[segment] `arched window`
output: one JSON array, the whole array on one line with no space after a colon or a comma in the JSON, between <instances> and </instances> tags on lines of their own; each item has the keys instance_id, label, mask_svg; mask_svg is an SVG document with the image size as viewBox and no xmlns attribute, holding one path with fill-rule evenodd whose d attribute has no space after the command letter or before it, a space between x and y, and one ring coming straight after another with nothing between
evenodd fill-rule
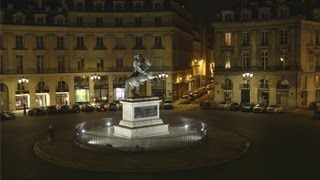
<instances>
[{"instance_id":1,"label":"arched window","mask_svg":"<svg viewBox=\"0 0 320 180\"><path fill-rule=\"evenodd\" d=\"M59 81L56 87L56 92L67 92L68 90L68 86L66 82L64 81Z\"/></svg>"},{"instance_id":2,"label":"arched window","mask_svg":"<svg viewBox=\"0 0 320 180\"><path fill-rule=\"evenodd\" d=\"M46 86L44 81L40 81L37 85L36 87L36 91L37 93L44 92L49 92L49 88Z\"/></svg>"},{"instance_id":3,"label":"arched window","mask_svg":"<svg viewBox=\"0 0 320 180\"><path fill-rule=\"evenodd\" d=\"M269 81L264 79L263 79L259 81L258 88L264 89L268 89L269 87Z\"/></svg>"},{"instance_id":4,"label":"arched window","mask_svg":"<svg viewBox=\"0 0 320 180\"><path fill-rule=\"evenodd\" d=\"M279 89L288 90L289 88L289 82L286 80L279 80L277 83L276 88Z\"/></svg>"}]
</instances>

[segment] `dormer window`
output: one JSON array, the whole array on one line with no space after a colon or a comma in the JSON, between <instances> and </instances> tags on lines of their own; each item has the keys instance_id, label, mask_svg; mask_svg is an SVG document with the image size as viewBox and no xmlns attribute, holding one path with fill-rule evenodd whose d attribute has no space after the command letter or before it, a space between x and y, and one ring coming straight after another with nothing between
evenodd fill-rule
<instances>
[{"instance_id":1,"label":"dormer window","mask_svg":"<svg viewBox=\"0 0 320 180\"><path fill-rule=\"evenodd\" d=\"M143 8L143 1L134 1L133 4L134 10L137 11L141 11Z\"/></svg>"},{"instance_id":2,"label":"dormer window","mask_svg":"<svg viewBox=\"0 0 320 180\"><path fill-rule=\"evenodd\" d=\"M272 1L265 1L265 5L269 6L272 5Z\"/></svg>"},{"instance_id":3,"label":"dormer window","mask_svg":"<svg viewBox=\"0 0 320 180\"><path fill-rule=\"evenodd\" d=\"M41 25L42 24L46 24L46 15L44 14L34 14L34 23L37 24Z\"/></svg>"},{"instance_id":4,"label":"dormer window","mask_svg":"<svg viewBox=\"0 0 320 180\"><path fill-rule=\"evenodd\" d=\"M17 24L24 24L25 22L25 15L23 13L19 12L13 15L14 23Z\"/></svg>"},{"instance_id":5,"label":"dormer window","mask_svg":"<svg viewBox=\"0 0 320 180\"><path fill-rule=\"evenodd\" d=\"M258 3L256 2L252 2L251 1L250 6L254 8L258 7Z\"/></svg>"},{"instance_id":6,"label":"dormer window","mask_svg":"<svg viewBox=\"0 0 320 180\"><path fill-rule=\"evenodd\" d=\"M234 17L234 12L232 11L223 11L222 14L222 21L225 22L229 22L233 21Z\"/></svg>"},{"instance_id":7,"label":"dormer window","mask_svg":"<svg viewBox=\"0 0 320 180\"><path fill-rule=\"evenodd\" d=\"M120 3L115 3L115 10L117 11L121 11L122 9L122 4Z\"/></svg>"},{"instance_id":8,"label":"dormer window","mask_svg":"<svg viewBox=\"0 0 320 180\"><path fill-rule=\"evenodd\" d=\"M95 9L98 11L102 11L103 9L103 3L101 2L96 2L95 5Z\"/></svg>"},{"instance_id":9,"label":"dormer window","mask_svg":"<svg viewBox=\"0 0 320 180\"><path fill-rule=\"evenodd\" d=\"M58 15L54 17L54 21L56 25L65 25L65 20L66 18L62 15Z\"/></svg>"},{"instance_id":10,"label":"dormer window","mask_svg":"<svg viewBox=\"0 0 320 180\"><path fill-rule=\"evenodd\" d=\"M259 11L259 19L269 19L270 17L270 8L260 8Z\"/></svg>"},{"instance_id":11,"label":"dormer window","mask_svg":"<svg viewBox=\"0 0 320 180\"><path fill-rule=\"evenodd\" d=\"M241 17L240 17L242 21L246 21L251 20L251 11L246 9L245 9L241 11Z\"/></svg>"},{"instance_id":12,"label":"dormer window","mask_svg":"<svg viewBox=\"0 0 320 180\"><path fill-rule=\"evenodd\" d=\"M161 11L162 5L160 2L155 2L153 5L155 11Z\"/></svg>"},{"instance_id":13,"label":"dormer window","mask_svg":"<svg viewBox=\"0 0 320 180\"><path fill-rule=\"evenodd\" d=\"M77 2L75 6L76 8L76 10L81 11L83 10L83 3L79 2Z\"/></svg>"},{"instance_id":14,"label":"dormer window","mask_svg":"<svg viewBox=\"0 0 320 180\"><path fill-rule=\"evenodd\" d=\"M279 8L278 9L278 17L285 17L289 16L289 12L288 7L284 6L283 6Z\"/></svg>"}]
</instances>

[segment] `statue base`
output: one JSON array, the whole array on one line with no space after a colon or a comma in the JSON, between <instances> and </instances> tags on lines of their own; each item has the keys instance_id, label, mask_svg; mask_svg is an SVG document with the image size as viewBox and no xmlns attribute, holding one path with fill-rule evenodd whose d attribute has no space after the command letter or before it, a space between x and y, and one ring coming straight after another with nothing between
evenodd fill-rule
<instances>
[{"instance_id":1,"label":"statue base","mask_svg":"<svg viewBox=\"0 0 320 180\"><path fill-rule=\"evenodd\" d=\"M122 101L121 101L123 109L122 114L123 119L120 121L119 125L114 125L114 135L117 136L127 138L140 138L156 136L164 135L169 134L168 128L169 124L164 124L162 120L159 116L160 116L160 104L161 100L157 97L139 97L135 98L128 98Z\"/></svg>"}]
</instances>

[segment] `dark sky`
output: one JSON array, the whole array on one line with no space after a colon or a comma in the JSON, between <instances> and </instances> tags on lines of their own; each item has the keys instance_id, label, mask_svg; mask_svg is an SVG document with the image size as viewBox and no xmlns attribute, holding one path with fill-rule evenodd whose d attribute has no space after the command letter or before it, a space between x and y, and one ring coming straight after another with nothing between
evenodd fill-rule
<instances>
[{"instance_id":1,"label":"dark sky","mask_svg":"<svg viewBox=\"0 0 320 180\"><path fill-rule=\"evenodd\" d=\"M215 18L218 11L219 10L224 9L228 7L233 7L241 0L180 0L181 3L185 5L185 7L189 12L193 14L193 16L199 20L205 21L212 20Z\"/></svg>"}]
</instances>

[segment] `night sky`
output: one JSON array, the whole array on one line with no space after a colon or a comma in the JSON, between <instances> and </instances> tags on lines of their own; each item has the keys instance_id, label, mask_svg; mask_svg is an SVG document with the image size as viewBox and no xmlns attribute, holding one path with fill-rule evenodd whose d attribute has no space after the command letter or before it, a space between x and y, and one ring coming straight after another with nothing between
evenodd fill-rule
<instances>
[{"instance_id":1,"label":"night sky","mask_svg":"<svg viewBox=\"0 0 320 180\"><path fill-rule=\"evenodd\" d=\"M176 0L179 2L183 4L184 4L185 8L198 20L203 22L206 21L211 21L215 18L218 11L224 9L232 7L230 8L232 8L242 0L219 0L221 1L215 0L206 0L208 1L201 0L203 1L197 0Z\"/></svg>"}]
</instances>

